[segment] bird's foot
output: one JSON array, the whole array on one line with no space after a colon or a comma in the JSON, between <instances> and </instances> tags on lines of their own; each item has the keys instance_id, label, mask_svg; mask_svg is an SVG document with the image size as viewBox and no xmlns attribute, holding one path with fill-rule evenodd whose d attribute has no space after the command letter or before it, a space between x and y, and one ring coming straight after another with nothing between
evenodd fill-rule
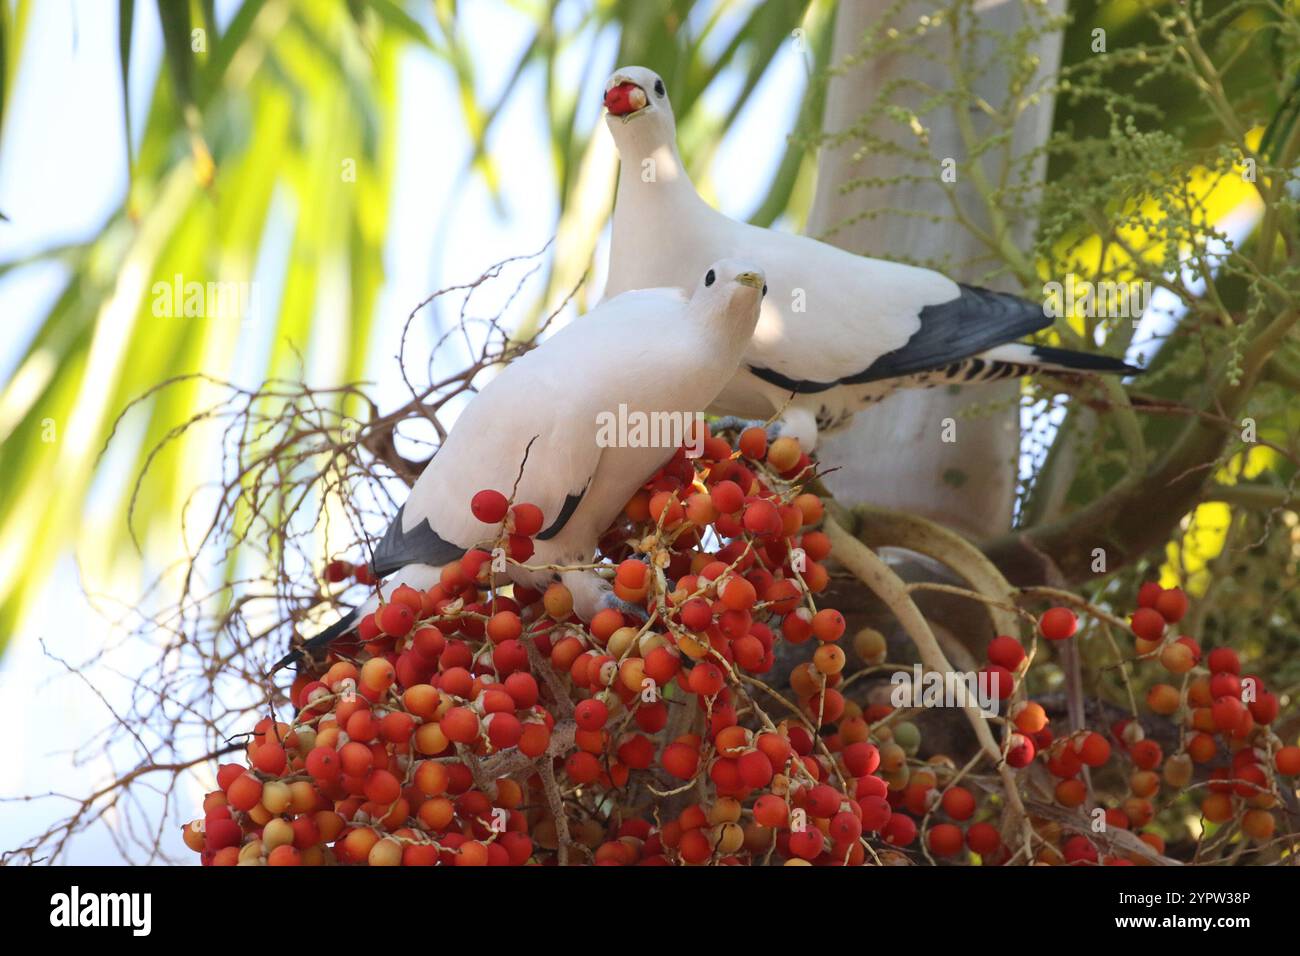
<instances>
[{"instance_id":1,"label":"bird's foot","mask_svg":"<svg viewBox=\"0 0 1300 956\"><path fill-rule=\"evenodd\" d=\"M749 419L736 416L722 416L715 419L712 424L712 431L716 433L726 431L733 431L740 432L752 427L758 427L768 429L774 426L768 426L765 421Z\"/></svg>"},{"instance_id":2,"label":"bird's foot","mask_svg":"<svg viewBox=\"0 0 1300 956\"><path fill-rule=\"evenodd\" d=\"M643 624L649 619L649 613L644 606L632 603L618 597L611 589L600 598L599 605L601 610L612 609L633 617Z\"/></svg>"}]
</instances>

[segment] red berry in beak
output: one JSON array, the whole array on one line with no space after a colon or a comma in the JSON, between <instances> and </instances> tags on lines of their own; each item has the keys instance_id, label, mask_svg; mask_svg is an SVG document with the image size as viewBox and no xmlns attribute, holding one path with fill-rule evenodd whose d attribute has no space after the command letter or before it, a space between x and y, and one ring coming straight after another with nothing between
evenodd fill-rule
<instances>
[{"instance_id":1,"label":"red berry in beak","mask_svg":"<svg viewBox=\"0 0 1300 956\"><path fill-rule=\"evenodd\" d=\"M605 95L604 104L612 115L622 116L632 113L644 107L647 101L643 89L632 83L622 83L608 90Z\"/></svg>"}]
</instances>

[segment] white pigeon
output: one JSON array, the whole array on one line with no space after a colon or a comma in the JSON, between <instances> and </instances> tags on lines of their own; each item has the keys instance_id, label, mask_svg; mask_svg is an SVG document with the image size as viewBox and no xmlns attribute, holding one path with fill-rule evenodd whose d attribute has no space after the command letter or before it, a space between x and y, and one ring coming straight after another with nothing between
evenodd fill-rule
<instances>
[{"instance_id":1,"label":"white pigeon","mask_svg":"<svg viewBox=\"0 0 1300 956\"><path fill-rule=\"evenodd\" d=\"M697 419L734 375L756 324L765 286L763 271L743 261L722 258L700 274L690 299L678 288L656 288L627 292L604 302L504 368L464 409L375 549L371 565L385 598L402 582L426 589L438 581L439 567L492 540L498 527L480 522L469 509L471 498L482 489L495 489L541 508L544 523L528 565L569 566L591 562L599 539L639 487L690 438ZM539 589L557 577L573 591L576 613L587 620L613 597L608 584L590 571L531 570L511 563L507 575L517 583ZM304 645L307 651L326 646L379 605L375 596ZM297 649L277 664L276 669L302 656ZM620 438L616 422L628 426Z\"/></svg>"},{"instance_id":2,"label":"white pigeon","mask_svg":"<svg viewBox=\"0 0 1300 956\"><path fill-rule=\"evenodd\" d=\"M1111 357L1011 342L1052 323L1042 307L1018 297L957 283L932 270L856 255L813 239L735 221L714 210L699 196L685 171L676 144L674 116L663 80L648 68L628 67L615 71L605 86L606 120L621 158L606 295L615 296L631 288L689 284L702 264L724 256L742 256L763 266L771 289L739 372L709 408L714 414L764 420L781 411L779 432L796 436L805 451L813 450L818 433L846 425L859 411L899 388L989 382L1036 371L1133 373L1141 371Z\"/></svg>"}]
</instances>

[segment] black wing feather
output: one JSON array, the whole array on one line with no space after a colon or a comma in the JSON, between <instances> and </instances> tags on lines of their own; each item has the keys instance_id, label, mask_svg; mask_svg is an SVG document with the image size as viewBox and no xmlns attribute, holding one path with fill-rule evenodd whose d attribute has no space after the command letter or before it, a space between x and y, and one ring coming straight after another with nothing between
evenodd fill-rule
<instances>
[{"instance_id":1,"label":"black wing feather","mask_svg":"<svg viewBox=\"0 0 1300 956\"><path fill-rule=\"evenodd\" d=\"M587 489L585 486L582 491L575 494L568 494L561 510L555 521L548 527L537 534L536 538L540 540L549 540L555 537L565 526L581 502Z\"/></svg>"},{"instance_id":2,"label":"black wing feather","mask_svg":"<svg viewBox=\"0 0 1300 956\"><path fill-rule=\"evenodd\" d=\"M921 327L903 347L880 357L867 370L842 380L842 384L861 384L930 370L1016 340L1050 325L1052 321L1041 306L1014 295L963 284L958 298L922 309L919 314Z\"/></svg>"},{"instance_id":3,"label":"black wing feather","mask_svg":"<svg viewBox=\"0 0 1300 956\"><path fill-rule=\"evenodd\" d=\"M902 377L947 366L991 348L1011 342L1051 324L1052 320L1039 305L1014 295L961 284L959 296L947 302L924 307L919 312L920 328L904 346L882 356L861 372L830 382L795 379L770 369L750 366L756 376L787 391L803 394L820 392L840 385L865 383Z\"/></svg>"},{"instance_id":4,"label":"black wing feather","mask_svg":"<svg viewBox=\"0 0 1300 956\"><path fill-rule=\"evenodd\" d=\"M371 564L372 571L377 578L383 578L409 564L426 564L436 566L446 564L463 556L466 550L441 538L431 527L426 518L408 532L402 530L403 505L398 512L384 536L375 549Z\"/></svg>"}]
</instances>

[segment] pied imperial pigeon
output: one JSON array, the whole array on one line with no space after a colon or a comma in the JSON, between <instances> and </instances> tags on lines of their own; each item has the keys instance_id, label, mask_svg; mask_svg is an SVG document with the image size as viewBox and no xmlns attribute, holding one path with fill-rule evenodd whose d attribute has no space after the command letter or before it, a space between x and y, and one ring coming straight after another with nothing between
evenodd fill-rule
<instances>
[{"instance_id":1,"label":"pied imperial pigeon","mask_svg":"<svg viewBox=\"0 0 1300 956\"><path fill-rule=\"evenodd\" d=\"M644 67L626 67L612 73L605 86L606 119L621 159L606 294L613 297L635 287L692 285L701 265L721 256L740 255L763 266L771 290L738 373L711 404L711 414L765 420L780 413L780 432L798 438L804 451L813 450L818 433L845 426L856 413L899 388L982 383L1044 371L1132 374L1140 370L1107 356L1014 342L1052 323L1042 307L1019 297L959 283L928 269L853 254L817 240L732 220L710 207L698 194L682 166L668 92L661 78Z\"/></svg>"},{"instance_id":2,"label":"pied imperial pigeon","mask_svg":"<svg viewBox=\"0 0 1300 956\"><path fill-rule=\"evenodd\" d=\"M636 491L692 437L696 421L735 373L755 327L766 286L762 270L746 261L725 258L698 272L690 298L678 288L648 288L611 297L508 365L470 401L413 487L373 554L371 568L385 600L400 583L426 590L438 581L440 567L462 556L469 548L490 543L499 529L476 519L469 503L483 489L513 490L515 501L532 503L542 510L543 524L527 566L510 562L505 573L516 583L540 590L557 577L573 592L575 612L585 619L616 602L606 582L590 570L572 567L591 563L598 541ZM379 605L376 595L281 660L276 669L331 643ZM623 441L610 425L614 419L625 423Z\"/></svg>"}]
</instances>

